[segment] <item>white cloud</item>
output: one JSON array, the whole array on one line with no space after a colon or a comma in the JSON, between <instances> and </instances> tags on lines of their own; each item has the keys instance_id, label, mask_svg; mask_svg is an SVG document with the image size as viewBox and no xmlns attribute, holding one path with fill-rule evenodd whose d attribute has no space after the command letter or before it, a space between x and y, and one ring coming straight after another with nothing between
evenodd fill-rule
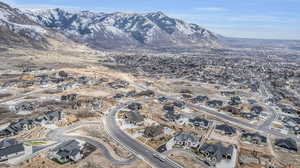
<instances>
[{"instance_id":1,"label":"white cloud","mask_svg":"<svg viewBox=\"0 0 300 168\"><path fill-rule=\"evenodd\" d=\"M221 11L225 11L225 9L224 8L214 7L209 7L207 8L195 8L195 10L202 11L209 11L214 12Z\"/></svg>"}]
</instances>

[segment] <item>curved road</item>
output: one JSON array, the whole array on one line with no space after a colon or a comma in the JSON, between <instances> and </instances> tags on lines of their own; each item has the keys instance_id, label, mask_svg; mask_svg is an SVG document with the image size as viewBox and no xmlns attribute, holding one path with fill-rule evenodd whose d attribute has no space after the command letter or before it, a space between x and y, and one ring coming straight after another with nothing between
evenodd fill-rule
<instances>
[{"instance_id":1,"label":"curved road","mask_svg":"<svg viewBox=\"0 0 300 168\"><path fill-rule=\"evenodd\" d=\"M170 159L161 155L156 151L147 147L139 142L132 138L121 130L118 126L116 122L116 118L115 117L118 111L129 103L131 103L132 102L129 102L125 103L121 103L116 106L109 111L105 118L105 122L104 126L106 127L106 130L111 137L118 142L128 149L128 150L132 152L138 157L148 163L150 166L160 168L179 168L183 167L179 165ZM164 158L164 161L162 161L156 157L154 157L154 154Z\"/></svg>"},{"instance_id":2,"label":"curved road","mask_svg":"<svg viewBox=\"0 0 300 168\"><path fill-rule=\"evenodd\" d=\"M68 140L75 139L77 139L85 141L97 147L105 157L109 160L114 164L120 165L129 164L137 159L136 158L136 157L126 160L118 160L116 159L111 155L109 150L101 143L97 141L87 137L79 136L71 136L63 134L65 133L65 132L73 130L83 125L90 125L99 124L99 122L79 122L70 126L62 128L58 128L51 131L47 134L47 138L54 141L61 142Z\"/></svg>"}]
</instances>

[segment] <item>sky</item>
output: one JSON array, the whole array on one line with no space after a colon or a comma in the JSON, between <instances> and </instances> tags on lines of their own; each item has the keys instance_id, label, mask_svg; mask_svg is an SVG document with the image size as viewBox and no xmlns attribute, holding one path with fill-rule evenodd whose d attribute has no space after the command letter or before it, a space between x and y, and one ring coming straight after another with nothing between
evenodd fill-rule
<instances>
[{"instance_id":1,"label":"sky","mask_svg":"<svg viewBox=\"0 0 300 168\"><path fill-rule=\"evenodd\" d=\"M55 8L62 8L72 10L89 10L97 12L132 12L143 13L157 11L161 11L169 16L179 18L191 23L195 23L214 32L224 36L231 37L253 38L262 39L291 39L300 40L300 0L0 0L13 6L24 9Z\"/></svg>"}]
</instances>

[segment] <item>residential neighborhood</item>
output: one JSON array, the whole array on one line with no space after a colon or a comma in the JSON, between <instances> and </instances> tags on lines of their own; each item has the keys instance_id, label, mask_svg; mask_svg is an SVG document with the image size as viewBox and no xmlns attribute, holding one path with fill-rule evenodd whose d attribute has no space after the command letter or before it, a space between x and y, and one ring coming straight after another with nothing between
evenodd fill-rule
<instances>
[{"instance_id":1,"label":"residential neighborhood","mask_svg":"<svg viewBox=\"0 0 300 168\"><path fill-rule=\"evenodd\" d=\"M202 1L109 1L77 1L56 0L47 1L27 0L5 0L0 3L0 168L250 168L300 168L300 65L299 16L300 1L292 0L280 1L220 1L216 0Z\"/></svg>"}]
</instances>

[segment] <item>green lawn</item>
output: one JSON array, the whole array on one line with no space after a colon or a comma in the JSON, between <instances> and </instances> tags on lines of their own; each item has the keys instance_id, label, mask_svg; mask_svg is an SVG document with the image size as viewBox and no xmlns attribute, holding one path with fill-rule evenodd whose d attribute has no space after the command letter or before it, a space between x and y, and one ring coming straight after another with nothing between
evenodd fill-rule
<instances>
[{"instance_id":1,"label":"green lawn","mask_svg":"<svg viewBox=\"0 0 300 168\"><path fill-rule=\"evenodd\" d=\"M24 143L26 146L34 146L43 145L47 144L47 142L41 141L33 141Z\"/></svg>"}]
</instances>

